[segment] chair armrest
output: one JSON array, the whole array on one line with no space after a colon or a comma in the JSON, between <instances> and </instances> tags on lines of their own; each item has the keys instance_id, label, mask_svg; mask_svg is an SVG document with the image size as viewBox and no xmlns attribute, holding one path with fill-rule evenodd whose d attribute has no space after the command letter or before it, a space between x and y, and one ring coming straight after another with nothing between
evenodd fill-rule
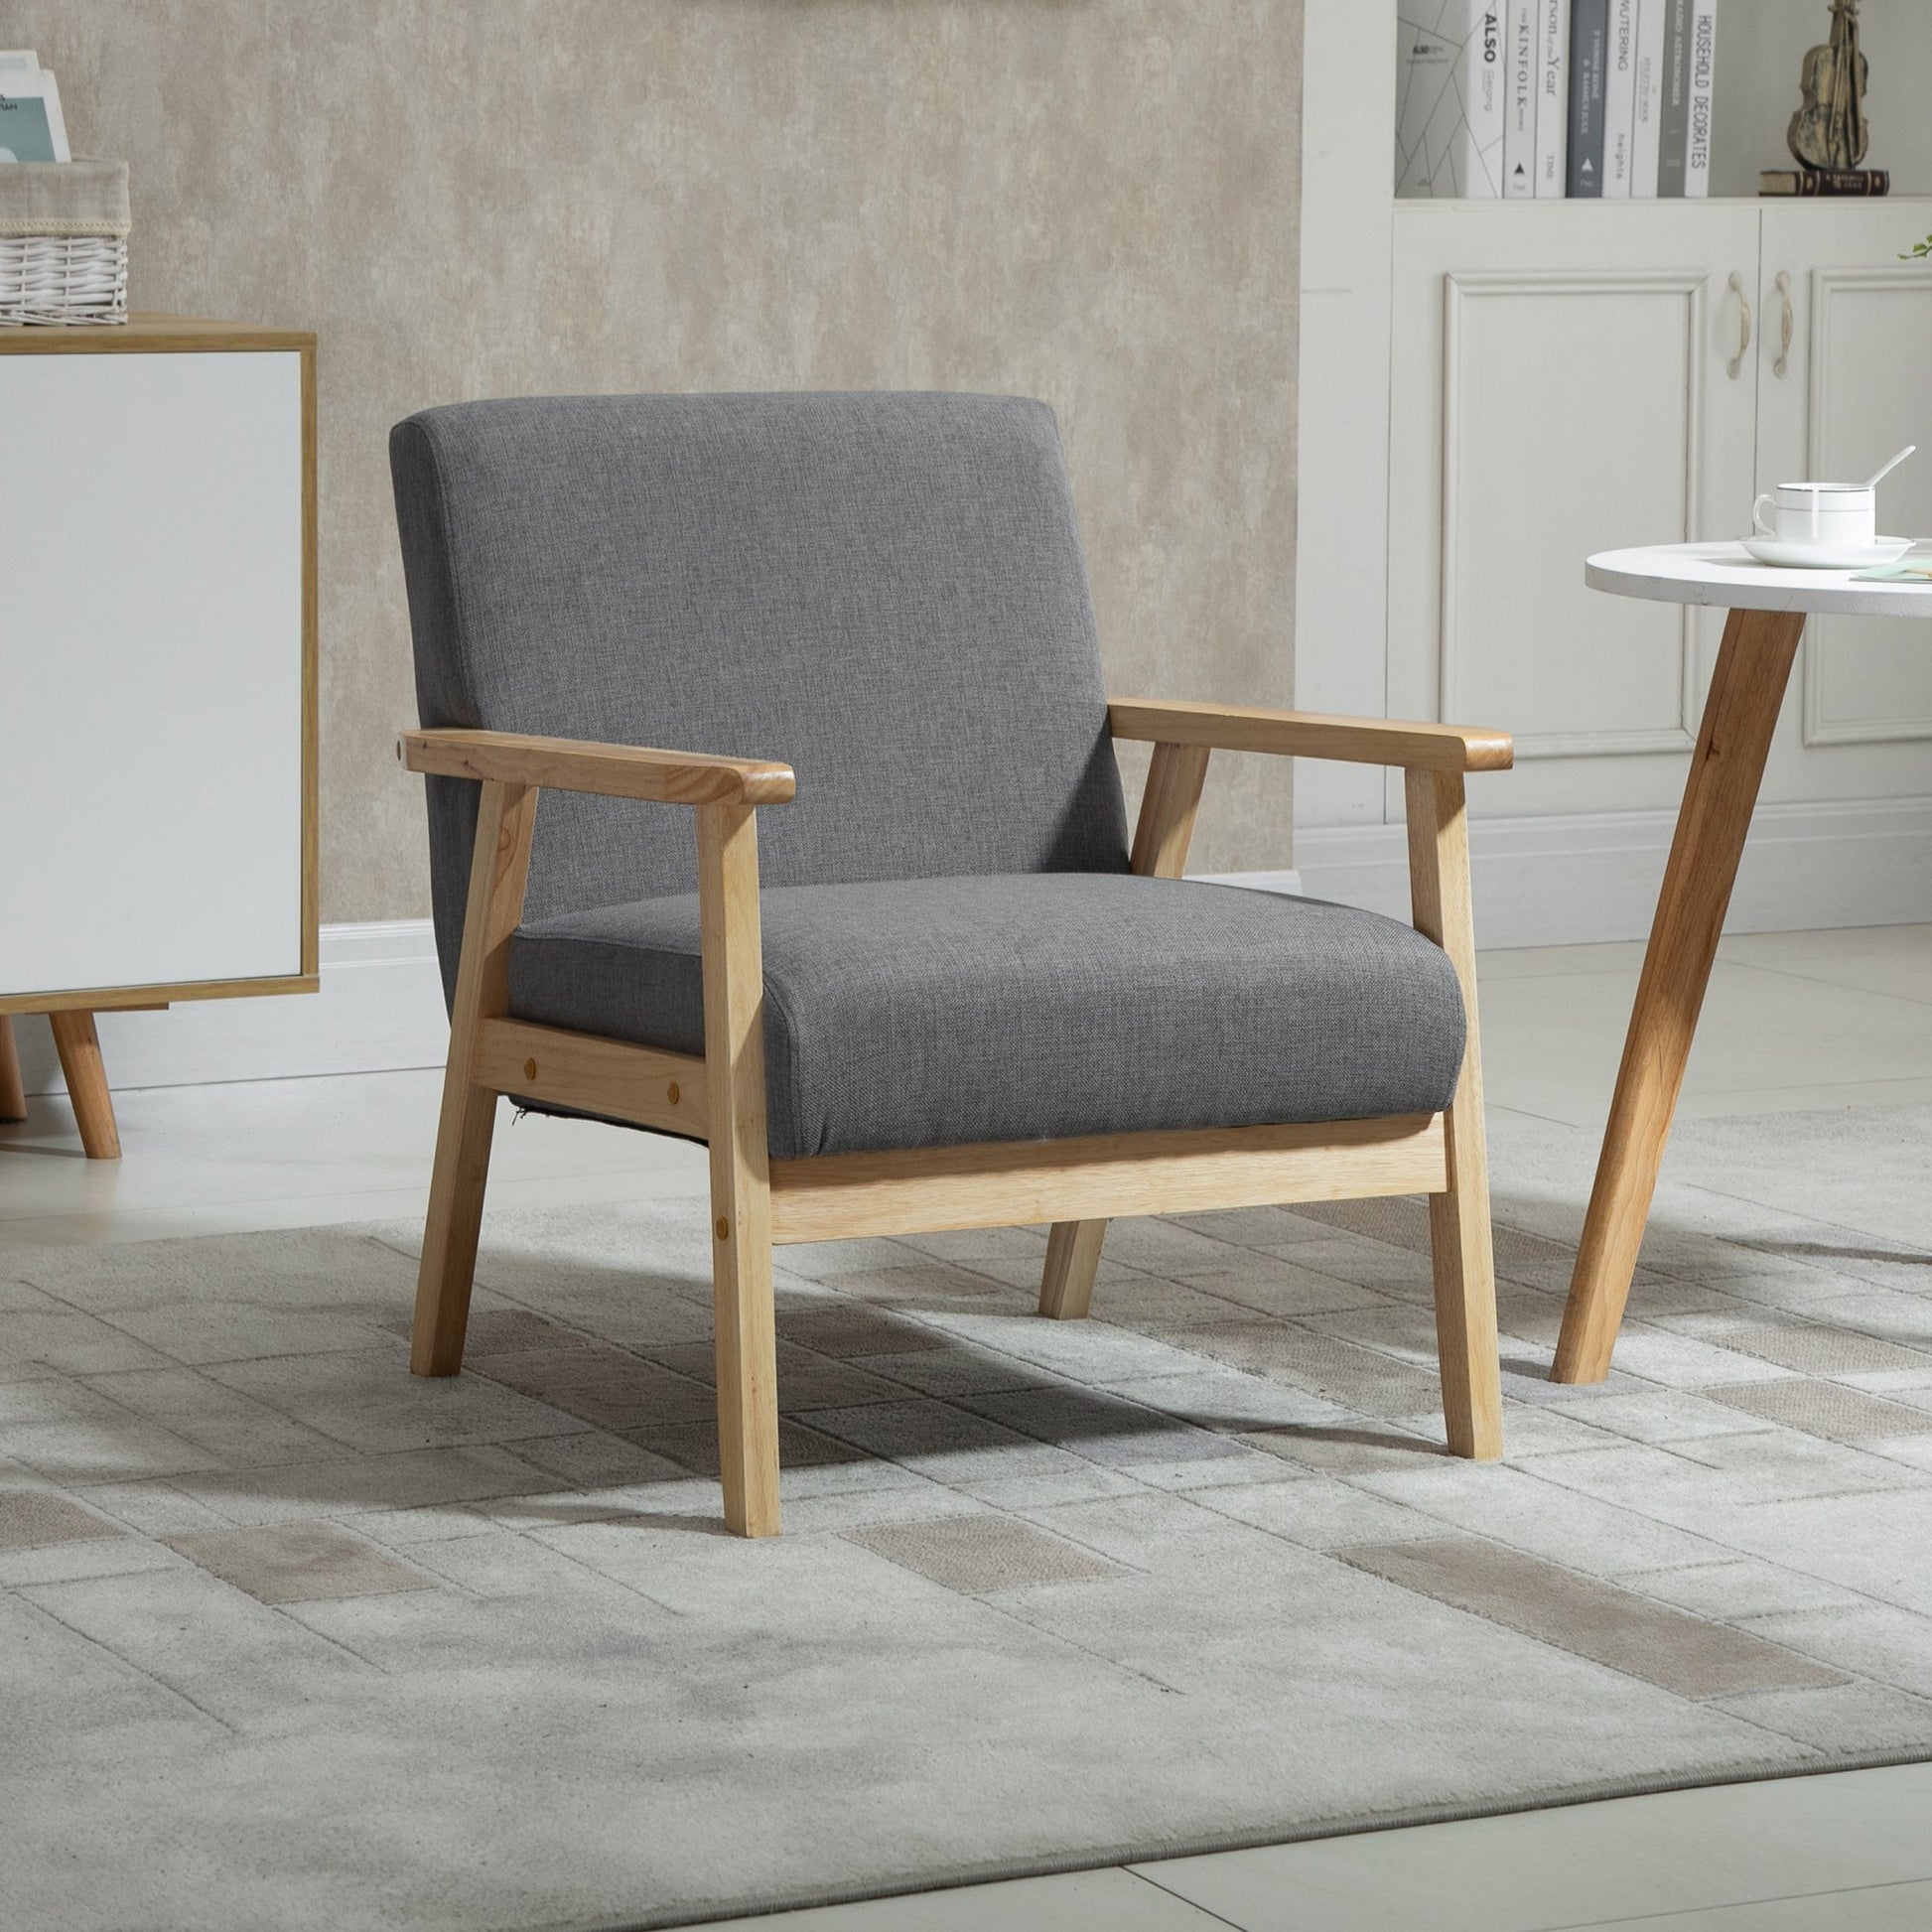
<instances>
[{"instance_id":1,"label":"chair armrest","mask_svg":"<svg viewBox=\"0 0 1932 1932\"><path fill-rule=\"evenodd\" d=\"M1433 724L1323 716L1289 711L1177 701L1126 700L1109 704L1109 723L1114 738L1424 769L1462 771L1506 769L1513 763L1513 741L1506 732Z\"/></svg>"},{"instance_id":2,"label":"chair armrest","mask_svg":"<svg viewBox=\"0 0 1932 1932\"><path fill-rule=\"evenodd\" d=\"M707 755L465 729L433 729L402 734L398 742L398 756L412 771L480 780L489 780L637 800L697 805L724 803L759 805L789 801L795 794L795 775L787 764Z\"/></svg>"}]
</instances>

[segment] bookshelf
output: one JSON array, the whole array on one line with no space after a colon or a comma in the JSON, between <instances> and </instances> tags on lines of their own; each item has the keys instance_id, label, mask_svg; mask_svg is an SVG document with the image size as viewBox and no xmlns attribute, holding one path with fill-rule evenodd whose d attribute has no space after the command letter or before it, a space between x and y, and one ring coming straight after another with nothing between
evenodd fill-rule
<instances>
[{"instance_id":1,"label":"bookshelf","mask_svg":"<svg viewBox=\"0 0 1932 1932\"><path fill-rule=\"evenodd\" d=\"M1518 732L1519 768L1470 792L1486 944L1640 936L1647 923L1715 639L1705 618L1591 597L1580 581L1586 552L1621 544L1742 534L1760 486L1839 466L1863 475L1905 440L1932 444L1932 264L1896 259L1932 228L1932 197L1791 202L1724 192L1702 201L1398 201L1389 164L1360 157L1362 125L1394 129L1396 47L1392 7L1381 46L1363 50L1363 10L1345 0L1309 0L1304 161L1297 698L1309 710L1454 717ZM1932 863L1932 624L1891 623L1840 635L1827 621L1813 626L1762 792L1771 825L1740 885L1732 923L1762 929L1922 917ZM1776 165L1804 49L1824 36L1824 1L1759 0L1767 49L1752 47L1736 0L1720 11L1714 189ZM1401 800L1371 774L1311 768L1298 774L1296 860L1308 890L1400 910ZM1932 536L1932 465L1919 460L1886 484L1883 521ZM1932 189L1932 159L1900 150L1873 89L1873 164ZM1365 84L1343 100L1320 77L1342 59ZM1913 30L1932 69L1932 16Z\"/></svg>"}]
</instances>

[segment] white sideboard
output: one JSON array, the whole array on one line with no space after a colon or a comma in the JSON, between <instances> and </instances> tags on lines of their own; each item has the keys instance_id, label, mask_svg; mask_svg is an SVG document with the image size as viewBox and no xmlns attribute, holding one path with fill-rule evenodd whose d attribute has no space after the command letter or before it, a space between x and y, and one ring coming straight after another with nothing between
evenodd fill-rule
<instances>
[{"instance_id":1,"label":"white sideboard","mask_svg":"<svg viewBox=\"0 0 1932 1932\"><path fill-rule=\"evenodd\" d=\"M126 327L0 332L0 1013L77 1014L190 1000L314 991L317 987L314 338L308 334L138 316Z\"/></svg>"}]
</instances>

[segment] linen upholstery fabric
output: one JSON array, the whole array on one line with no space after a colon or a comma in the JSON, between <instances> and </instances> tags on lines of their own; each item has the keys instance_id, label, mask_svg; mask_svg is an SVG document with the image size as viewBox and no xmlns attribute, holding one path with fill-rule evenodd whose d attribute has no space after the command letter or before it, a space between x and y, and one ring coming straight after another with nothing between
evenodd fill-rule
<instances>
[{"instance_id":1,"label":"linen upholstery fabric","mask_svg":"<svg viewBox=\"0 0 1932 1932\"><path fill-rule=\"evenodd\" d=\"M415 645L420 716L425 726L463 726L786 760L798 775L797 799L759 814L761 877L770 885L1048 871L1124 872L1127 834L1082 557L1055 420L1045 405L1022 398L912 393L542 397L428 409L392 431L391 462ZM526 910L533 920L691 891L697 877L689 809L546 792L540 800ZM447 990L453 992L477 800L473 782L429 779L434 911Z\"/></svg>"},{"instance_id":2,"label":"linen upholstery fabric","mask_svg":"<svg viewBox=\"0 0 1932 1932\"><path fill-rule=\"evenodd\" d=\"M1447 955L1408 926L1356 908L1232 887L1105 874L1032 875L781 887L761 893L769 1150L777 1158L978 1142L1435 1113L1449 1102L1461 1061L1465 1029L1459 989ZM519 1018L690 1053L704 1051L698 899L688 893L531 921L513 937L509 957L510 1011Z\"/></svg>"},{"instance_id":3,"label":"linen upholstery fabric","mask_svg":"<svg viewBox=\"0 0 1932 1932\"><path fill-rule=\"evenodd\" d=\"M0 237L63 236L125 239L131 231L127 163L87 159L66 163L10 163L0 167Z\"/></svg>"}]
</instances>

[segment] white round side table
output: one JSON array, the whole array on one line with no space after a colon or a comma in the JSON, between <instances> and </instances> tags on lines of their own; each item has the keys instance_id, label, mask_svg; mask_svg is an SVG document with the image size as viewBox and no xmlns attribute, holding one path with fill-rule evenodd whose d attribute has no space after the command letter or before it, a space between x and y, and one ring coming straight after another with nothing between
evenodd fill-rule
<instances>
[{"instance_id":1,"label":"white round side table","mask_svg":"<svg viewBox=\"0 0 1932 1932\"><path fill-rule=\"evenodd\" d=\"M1932 616L1932 582L1860 582L1852 572L1769 568L1754 563L1740 543L1699 543L1627 549L1589 557L1585 578L1591 589L1633 598L1724 608L1729 612L1693 758L1626 1039L1551 1379L1593 1383L1607 1375L1698 1020L1777 718L1807 615Z\"/></svg>"}]
</instances>

